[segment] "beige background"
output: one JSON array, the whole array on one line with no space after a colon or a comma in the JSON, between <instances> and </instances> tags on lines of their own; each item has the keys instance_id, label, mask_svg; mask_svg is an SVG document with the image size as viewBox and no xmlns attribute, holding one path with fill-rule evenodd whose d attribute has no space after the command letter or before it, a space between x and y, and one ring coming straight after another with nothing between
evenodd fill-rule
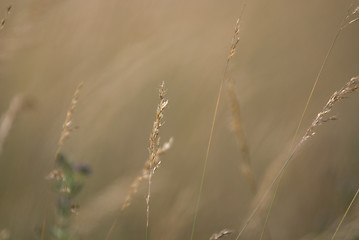
<instances>
[{"instance_id":1,"label":"beige background","mask_svg":"<svg viewBox=\"0 0 359 240\"><path fill-rule=\"evenodd\" d=\"M125 197L131 181L140 173L148 154L147 146L158 99L158 86L165 80L169 105L165 112L165 124L161 130L161 138L163 142L173 136L175 141L173 147L162 159L162 166L154 175L151 211L151 239L189 239L194 211L217 93L222 78L235 23L244 5L243 1L218 0L174 1L58 0L1 0L0 7L4 17L6 7L12 3L13 8L0 35L0 113L5 112L13 96L22 93L36 100L36 109L20 114L6 142L0 161L0 228L9 230L13 239L38 239L38 233L47 207L50 226L55 201L45 177L52 168L56 146L70 101L77 84L81 81L85 82L73 120L79 128L64 145L64 153L75 162L90 164L93 170L76 202L81 205L78 217L74 215L73 229L86 239L103 239ZM242 19L239 46L230 66L242 112L242 118L255 173L260 182L271 163L288 155L290 144L316 75L342 20L346 15L350 1L295 0L248 0ZM323 231L334 231L335 224L358 187L359 128L358 93L335 106L334 112L341 120L329 123L319 129L316 136L298 152L284 177L270 220L269 227L273 239L299 239L308 234L316 235ZM238 230L249 212L253 196L247 183L238 170L241 154L231 129L231 117L225 91L220 105L197 224L195 239L208 239L212 233L225 228ZM319 82L301 129L301 136L332 93L359 72L359 23L351 25L342 32L337 41ZM134 198L131 206L120 219L112 239L145 239L145 183ZM261 226L251 230L253 234L260 234ZM46 239L50 239L49 226Z\"/></svg>"}]
</instances>

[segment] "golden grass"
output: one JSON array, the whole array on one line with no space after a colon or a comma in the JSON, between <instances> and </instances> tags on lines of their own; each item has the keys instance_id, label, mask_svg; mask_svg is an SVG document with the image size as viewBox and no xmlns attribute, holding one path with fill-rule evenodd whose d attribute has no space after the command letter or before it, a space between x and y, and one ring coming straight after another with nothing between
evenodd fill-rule
<instances>
[{"instance_id":1,"label":"golden grass","mask_svg":"<svg viewBox=\"0 0 359 240\"><path fill-rule=\"evenodd\" d=\"M261 196L259 201L245 222L238 235L237 236L236 240L238 240L246 229L248 225L253 219L259 209L267 198L272 189L279 179L282 173L293 158L294 155L305 142L315 135L315 131L317 127L327 122L338 119L334 116L328 116L335 104L341 100L345 98L350 94L358 90L359 88L359 75L352 78L338 91L334 92L322 109L317 115L299 142L295 146L290 155L280 168L275 177L272 181L268 187L266 187L265 191Z\"/></svg>"},{"instance_id":2,"label":"golden grass","mask_svg":"<svg viewBox=\"0 0 359 240\"><path fill-rule=\"evenodd\" d=\"M239 144L242 156L242 161L240 161L240 172L248 182L251 187L253 193L256 193L258 186L256 177L253 171L248 144L244 132L240 108L240 106L237 95L235 91L235 83L234 79L230 75L230 73L227 68L228 64L227 65L225 75L226 80L227 84L227 95L229 99L230 108L232 117L232 125L238 144ZM240 15L237 21L235 27L231 45L230 52L228 56L228 63L235 53L240 39L240 21L243 15L246 6L245 2Z\"/></svg>"},{"instance_id":3,"label":"golden grass","mask_svg":"<svg viewBox=\"0 0 359 240\"><path fill-rule=\"evenodd\" d=\"M160 134L159 136L160 129L163 125L163 114L166 107L167 107L168 101L165 97L165 93L164 82L161 83L159 90L159 94L160 102L157 107L155 119L152 130L149 140L149 150L150 156L146 162L141 175L136 178L131 185L130 189L123 204L121 208L120 213L130 206L133 196L138 190L139 186L144 180L148 180L148 191L146 199L146 240L148 237L149 232L150 212L150 203L151 193L152 177L156 170L160 167L161 163L159 157L164 153L170 149L173 143L173 138L172 138L161 146L160 143ZM119 214L111 226L107 234L105 240L109 239L119 219Z\"/></svg>"},{"instance_id":4,"label":"golden grass","mask_svg":"<svg viewBox=\"0 0 359 240\"><path fill-rule=\"evenodd\" d=\"M346 17L342 21L337 32L336 33L326 54L318 72L312 87L303 111L293 137L291 145L291 151L293 148L303 121L312 98L313 94L322 75L324 69L327 64L329 57L332 52L335 45L342 31L351 24L357 21L359 18L353 18L358 11L359 6L352 10L355 1L353 0L348 8ZM261 235L260 240L263 238L265 230L267 226L273 205L281 182L282 176L281 176L274 191L274 193L269 207L267 212L265 221L263 225L263 229ZM284 169L283 175L285 171Z\"/></svg>"},{"instance_id":5,"label":"golden grass","mask_svg":"<svg viewBox=\"0 0 359 240\"><path fill-rule=\"evenodd\" d=\"M264 180L259 185L252 166L252 161L249 149L253 147L248 144L242 119L240 104L234 86L234 80L230 75L229 66L238 49L240 30L240 18L235 25L234 32L226 63L223 77L220 83L207 146L202 175L191 232L191 239L195 238L196 225L209 157L213 140L214 131L218 114L223 88L227 84L227 90L234 131L241 153L240 172L248 182L255 195L253 202L254 208L237 238L239 238L250 222L253 223L254 218L260 210L264 211L270 197L273 196L273 202L276 194L272 190L287 166L304 143L314 136L319 126L337 118L330 114L335 104L358 89L359 76L354 77L338 91L334 93L313 121L299 142L295 145L289 158L285 158L283 162L276 161L279 165L266 169ZM164 82L160 87L160 102L157 107L155 119L149 141L149 154L141 173L132 182L128 179L120 178L116 184L101 192L100 196L96 196L86 207L86 211L91 213L92 222L100 221L105 215L109 215L114 212L118 212L117 217L107 234L106 239L109 239L120 216L132 203L134 197L139 188L140 184L147 180L148 186L146 197L146 239L149 239L150 225L154 224L150 210L152 209L151 203L152 179L155 172L161 165L160 155L170 149L173 142L172 137L167 143L161 144L159 131L163 124L163 112L167 107L168 101L165 96ZM336 42L343 30L359 20L356 16L359 11L359 6L352 10L353 4L335 36L325 57L310 93L293 141L295 141L308 106ZM80 83L75 92L62 129L55 154L55 163L59 158L64 144L76 127L72 124L72 116L77 104L82 83ZM173 213L170 217L161 219L159 223L165 223L166 219L170 219L174 229L161 228L158 232L167 231L160 236L171 236L168 232L177 232L191 224L187 222L177 222L177 215L190 212L192 208L183 208L182 197L173 204ZM20 110L11 110L11 105L0 124L0 155L5 141ZM349 205L332 238L333 240L340 228L345 231L345 220L353 206L358 193L357 192ZM61 182L65 177L61 170L56 168L47 177ZM214 240L225 238L234 231L225 229L212 235L210 239ZM11 8L9 7L4 18L1 22L0 31L4 27ZM45 239L46 222L47 210L42 228L41 239ZM80 228L90 228L98 223L86 225L85 220ZM260 231L261 220L256 222L256 231ZM110 203L106 204L109 198L115 200ZM187 196L183 202L190 202ZM265 221L261 239L266 227ZM127 194L123 189L129 187ZM80 213L79 217L87 218ZM100 209L101 205L107 205ZM65 192L70 190L64 188ZM88 232L93 231L93 229L89 229ZM268 220L270 210L267 215ZM282 149L287 148L283 145Z\"/></svg>"},{"instance_id":6,"label":"golden grass","mask_svg":"<svg viewBox=\"0 0 359 240\"><path fill-rule=\"evenodd\" d=\"M248 144L244 133L243 126L241 118L240 106L235 92L234 83L234 79L230 79L227 83L227 93L229 100L231 109L232 119L233 130L240 148L242 156L242 160L240 162L240 172L248 182L251 187L253 193L256 194L258 186L256 177L253 171L249 150Z\"/></svg>"},{"instance_id":7,"label":"golden grass","mask_svg":"<svg viewBox=\"0 0 359 240\"><path fill-rule=\"evenodd\" d=\"M77 87L71 101L70 107L66 114L66 116L60 136L58 143L57 149L55 155L55 159L57 160L59 154L64 143L68 138L71 132L77 128L74 125L73 127L72 119L73 111L74 113L78 100L80 91L83 86L84 82L80 82Z\"/></svg>"},{"instance_id":8,"label":"golden grass","mask_svg":"<svg viewBox=\"0 0 359 240\"><path fill-rule=\"evenodd\" d=\"M62 155L60 154L62 147L64 143L69 137L71 132L76 129L72 122L72 116L76 108L78 101L80 91L84 83L80 82L77 87L72 98L71 103L69 109L66 114L66 116L58 142L56 151L55 153L55 167L46 177L47 180L54 180L58 182L66 183L66 177L64 173L60 167L56 165L62 158ZM44 214L41 230L41 240L45 239L45 236L47 221L48 208L49 192L45 201L46 202L45 211L45 216ZM64 193L71 194L70 188L66 184L62 184L65 185L59 191ZM72 207L73 213L77 213L77 209L75 212L75 208ZM57 222L63 222L63 220L56 219ZM62 223L56 223L60 225ZM74 206L76 205L71 205Z\"/></svg>"},{"instance_id":9,"label":"golden grass","mask_svg":"<svg viewBox=\"0 0 359 240\"><path fill-rule=\"evenodd\" d=\"M151 191L152 179L153 175L160 165L162 163L159 159L159 152L163 152L160 147L160 140L159 131L163 124L163 113L168 103L168 99L165 99L165 95L164 82L162 82L159 92L160 102L157 107L156 116L153 126L152 132L150 136L150 144L149 148L150 152L150 156L145 167L147 171L148 179L148 191L146 199L147 206L146 213L146 239L148 239L149 230L150 214L150 203Z\"/></svg>"},{"instance_id":10,"label":"golden grass","mask_svg":"<svg viewBox=\"0 0 359 240\"><path fill-rule=\"evenodd\" d=\"M345 219L348 213L356 199L358 195L359 191L359 189L358 189L355 194L347 208L335 231L331 239L332 240L334 240Z\"/></svg>"},{"instance_id":11,"label":"golden grass","mask_svg":"<svg viewBox=\"0 0 359 240\"><path fill-rule=\"evenodd\" d=\"M193 240L199 209L199 207L203 190L204 182L206 174L206 170L207 168L209 155L211 147L214 130L215 125L218 111L219 105L221 98L223 86L226 79L227 79L229 64L236 51L237 44L239 43L240 18L238 18L235 25L234 32L229 52L227 59L223 77L220 83L214 112L212 120L211 128L208 142L207 147L206 153L202 174L199 190L195 208L195 210L192 227L190 239ZM243 7L242 14L244 9Z\"/></svg>"}]
</instances>

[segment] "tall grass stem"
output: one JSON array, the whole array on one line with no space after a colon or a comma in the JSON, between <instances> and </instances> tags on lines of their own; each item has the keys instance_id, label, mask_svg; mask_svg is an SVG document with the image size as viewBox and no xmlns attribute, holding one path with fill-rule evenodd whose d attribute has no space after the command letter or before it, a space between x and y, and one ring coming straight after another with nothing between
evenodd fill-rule
<instances>
[{"instance_id":1,"label":"tall grass stem","mask_svg":"<svg viewBox=\"0 0 359 240\"><path fill-rule=\"evenodd\" d=\"M302 113L298 124L294 135L292 139L291 145L291 149L293 149L296 140L305 115L312 98L314 92L327 62L330 55L338 38L340 34L344 28L344 24L346 19L349 14L347 14L347 15L342 21L338 30L335 35L327 52L318 72L311 90L307 100L306 104ZM277 194L282 178L282 176L281 176L276 187L275 191L268 210L263 228L261 234L260 240L262 240L264 232L268 223L269 219L275 199L276 199ZM350 11L349 10L352 6L354 1L352 1L350 7L348 8L348 12ZM283 175L285 171L286 170L284 170Z\"/></svg>"},{"instance_id":2,"label":"tall grass stem","mask_svg":"<svg viewBox=\"0 0 359 240\"><path fill-rule=\"evenodd\" d=\"M336 230L333 235L331 239L331 240L335 240L334 239L342 224L348 213L351 208L357 197L359 192L359 187L358 189L351 201L345 212L345 213L342 218L336 229Z\"/></svg>"}]
</instances>

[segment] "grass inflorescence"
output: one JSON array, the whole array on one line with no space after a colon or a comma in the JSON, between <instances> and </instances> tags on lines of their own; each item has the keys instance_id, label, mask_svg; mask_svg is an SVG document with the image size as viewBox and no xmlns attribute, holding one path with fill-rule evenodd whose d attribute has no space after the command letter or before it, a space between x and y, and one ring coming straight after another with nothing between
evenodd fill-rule
<instances>
[{"instance_id":1,"label":"grass inflorescence","mask_svg":"<svg viewBox=\"0 0 359 240\"><path fill-rule=\"evenodd\" d=\"M132 182L130 189L122 206L120 212L121 213L131 205L131 202L134 195L137 192L140 185L144 180L148 180L148 190L146 200L146 239L150 238L149 237L150 211L150 204L151 192L152 180L154 172L161 166L161 161L159 157L170 149L173 143L173 138L166 142L161 146L160 141L160 129L163 125L164 110L165 110L168 104L168 101L165 96L166 91L164 85L163 81L159 89L159 95L160 101L157 107L156 111L155 120L153 124L152 131L149 138L149 155L148 159L145 163L144 167L141 174ZM119 214L112 224L111 227L106 236L106 240L109 239L119 219L120 215Z\"/></svg>"},{"instance_id":2,"label":"grass inflorescence","mask_svg":"<svg viewBox=\"0 0 359 240\"><path fill-rule=\"evenodd\" d=\"M91 186L99 192L93 196L91 190L82 194L85 184L85 178L92 172L87 164L78 164L76 159L72 158L77 154L69 154L68 151L80 151L80 147L73 142L68 140L78 127L74 123L74 114L78 114L78 103L81 95L82 100L83 81L78 85L73 95L63 123L59 138L54 137L53 148L49 154L44 154L47 161L52 160L49 172L40 164L36 165L36 170L40 167L46 172L41 174L41 182L45 186L44 174L52 187L42 189L42 193L47 190L47 197L41 196L42 211L38 220L43 222L35 226L36 238L43 240L47 239L62 240L101 239L109 240L114 239L182 239L187 238L191 240L204 239L216 240L223 239L282 239L303 236L303 239L321 239L325 238L340 239L346 233L355 240L357 236L355 231L350 230L359 222L358 208L356 204L359 193L357 183L341 172L352 166L345 166L345 162L339 159L334 168L325 162L325 169L318 174L323 174L320 179L324 179L331 188L326 190L327 195L323 194L317 199L308 195L304 190L311 178L304 180L298 191L302 194L306 201L316 201L316 206L308 206L308 210L303 210L303 215L310 213L311 221L303 223L304 216L297 216L299 211L307 207L304 202L299 204L292 202L290 195L284 199L276 199L280 188L280 182L288 180L288 191L297 191L295 186L298 176L284 176L287 168L302 150L306 154L309 150L302 148L309 142L316 143L310 140L316 136L321 125L326 125L338 119L336 115L332 114L334 108L341 102L359 90L359 75L348 74L347 76L354 76L338 90L334 92L308 125L307 129L302 129L302 125L307 121L306 117L309 108L319 90L320 83L326 78L326 88L331 88L327 70L334 70L329 67L340 40L346 38L345 33L359 22L359 5L353 0L339 26L333 30L334 35L328 45L323 44L324 50L322 58L318 53L318 69L314 69L311 74L315 73L313 82L310 89L304 89L303 93L308 92L307 98L303 100L302 95L295 95L290 82L286 83L289 87L284 94L279 97L283 103L288 98L288 105L276 102L273 106L271 100L275 98L277 93L274 89L285 88L282 81L279 86L273 86L272 80L281 75L277 73L274 78L270 76L268 69L273 66L278 66L268 61L270 59L277 64L277 54L279 71L287 72L284 66L289 65L290 61L285 64L279 59L282 55L279 51L265 52L260 44L238 54L240 47L255 38L262 35L255 28L254 38L243 39L252 31L247 31L252 25L246 26L247 21L242 21L243 8L239 18L235 23L232 38L229 42L229 52L220 51L223 55L223 68L218 75L211 74L215 72L208 71L208 76L216 78L218 85L215 89L217 94L213 100L213 115L197 121L194 117L206 110L198 99L204 96L191 86L183 85L176 85L179 90L181 86L187 90L186 94L175 94L178 98L171 99L171 106L177 106L172 109L168 109L168 103L167 94L164 82L159 85L159 97L152 126L147 143L138 144L137 134L148 133L134 120L142 119L144 111L143 99L139 99L138 96L147 96L141 92L137 96L133 88L126 93L128 88L136 85L139 90L142 85L135 81L135 74L139 72L144 63L149 63L153 56L159 57L155 54L148 56L139 50L142 62L136 59L136 52L132 48L130 62L121 62L121 71L128 69L131 80L126 83L126 79L120 78L118 88L111 88L108 82L99 79L93 86L95 90L87 92L86 101L94 101L97 105L93 109L99 106L101 112L88 117L86 108L79 115L83 114L84 120L78 124L94 128L85 132L89 139L84 139L86 144L99 139L103 140L92 145L90 151L83 151L84 158L89 158L96 163L102 161L96 168L103 167L102 176L95 176L96 186ZM30 133L21 129L12 136L13 128L17 128L16 122L21 112L33 105L31 101L21 95L17 95L11 101L9 107L5 99L0 122L0 159L1 169L21 169L27 166L24 162L19 163L13 160L19 155L13 153L20 148L21 142L15 138ZM46 45L48 50L65 42L59 37L53 42L41 37L35 39L36 44L18 44L18 38L29 31L38 31L41 27L33 25L33 21L38 24L37 19L28 18L23 9L24 7L19 4L19 15L15 12L14 20L19 23L25 20L31 23L27 27L20 26L1 36L8 37L13 41L4 40L0 43L9 44L11 51L0 53L1 63L14 52L21 48L28 49L28 46L37 46ZM8 213L15 210L19 212L25 211L16 205L21 203L18 196L26 196L24 188L14 191L3 191L2 187L8 185L8 182L0 182L0 191L5 200L1 200L0 204L13 202L14 207L0 214L5 217L0 218L0 240L9 240L17 238L18 230L13 228L20 221ZM156 192L157 186L153 181L158 174L157 170L161 167L162 157L173 146L173 137L166 142L162 141L165 111L173 126L179 127L178 137L179 147L173 150L175 159L168 164L169 168L176 172L170 172L171 178L163 181L161 193ZM32 137L21 139L29 145L28 152L24 158L30 158L37 151L51 142L38 128L48 126L53 123L58 113L57 109L49 105L42 104L38 114L43 118L48 117L51 121L41 120L39 126L31 122L22 125L37 126L36 131L41 137L29 134ZM138 99L139 108L127 107L118 107L117 102L104 96L105 100L94 97L101 84L105 85L103 89L120 90L118 95L126 99ZM221 119L220 115L222 106L227 109L231 117L232 137L236 142L232 144L227 132L223 131L220 139L216 139L214 132ZM144 160L136 169L137 174L132 175L128 169L121 169L121 174L118 173L118 165L128 167L117 160L126 155L125 159L129 159L129 155L135 159ZM52 74L53 69L34 74L41 67L37 68L36 61L28 61L28 51L23 57L25 68L34 71L29 74L31 80L43 75ZM88 46L97 46L98 42L94 43L90 41L82 46L74 44L76 51L71 54L71 60L76 61L81 58ZM10 13L13 5L9 5L5 10L4 14L0 15L0 33L6 33L1 30L7 30ZM342 146L336 145L342 152L337 154L344 158L343 152L351 147L355 150L348 154L357 154L357 138L354 129L352 133L352 146ZM204 142L196 139L202 126L197 126L205 123L209 125L208 139ZM116 135L116 139L121 138L119 142L112 143L113 139L106 135L106 129L92 126L103 123ZM144 28L141 24L141 30L137 33L141 35L141 41L147 42L147 38L142 36L153 36L145 31L150 31L152 27ZM135 110L140 117L129 117L128 123L132 127L124 130L124 123L118 121L125 121L127 116ZM260 82L256 85L251 85L256 81L254 72L260 72L262 68L267 69L259 74L267 83ZM68 26L70 32L75 33L74 29L80 26L76 25L74 19L70 19L71 25L64 21L64 26ZM181 71L175 72L171 65L166 65L165 71L169 74L177 75L181 78ZM310 164L319 163L319 153L315 155L309 152ZM207 180L211 180L210 190L208 199L203 198ZM35 11L45 15L38 19L46 19L48 15L56 14L56 11L47 13L40 7ZM262 91L262 95L249 99L245 99L250 91ZM297 112L292 101L294 98L298 98L299 105L304 105L304 109ZM121 117L115 118L107 107L111 106L120 112ZM1 69L5 72L1 77L13 77L15 83L17 74L6 74L6 64ZM19 185L26 184L21 180L14 181L15 177L5 175L4 179L13 181ZM45 102L42 96L48 94L52 97L53 92L40 91L39 98L41 103ZM87 65L77 64L74 76L82 71ZM252 66L252 64L263 63L258 59L267 53L266 66L260 64ZM277 28L273 26L272 32L263 35L267 37L278 35ZM263 46L275 46L271 39L263 39ZM171 44L160 47L165 53L170 55L168 49L174 49ZM200 170L194 168L197 160L202 158L203 162ZM113 162L106 162L114 152L121 154L120 158L117 154ZM209 160L212 154L217 159L210 170ZM289 219L293 222L298 221L295 228L289 223L288 216L294 216L299 219ZM212 39L207 39L199 45L204 47L212 43ZM172 19L168 19L168 23L171 27L171 34L175 32L172 27L180 25L173 24ZM40 147L34 143L28 143L31 138L44 144ZM22 175L29 178L29 182L37 176L36 171L34 174ZM222 94L227 94L228 102L221 104ZM278 209L274 207L276 200L285 203ZM335 210L331 209L325 210L327 206L331 207L338 203L342 204ZM289 134L275 135L275 129L279 129ZM270 12L261 13L261 17L269 20ZM294 119L288 118L286 111L293 115L298 113L298 117ZM35 59L40 62L45 55L40 52ZM70 60L70 64L58 72L64 72L74 64ZM137 195L142 195L142 203L137 205ZM145 45L144 49L157 43L157 37L151 44ZM141 155L139 149L147 149L148 153ZM338 73L333 77L334 81L342 78ZM156 14L156 27L160 25L157 18L162 15ZM83 201L87 214L82 215ZM88 22L91 30L97 27L92 25L93 22ZM56 57L60 59L69 57L65 54ZM251 58L245 63L247 59L237 60L243 56ZM16 69L21 73L23 65L19 65ZM290 122L295 122L296 127L290 128ZM107 184L112 178L116 178L113 184ZM278 215L272 217L272 212L280 211ZM87 227L91 229L87 231L76 231ZM34 88L36 84L28 84L29 89ZM288 225L280 225L284 218ZM181 19L181 24L192 19ZM173 86L178 83L173 81L167 86ZM5 84L1 86L0 91L9 85ZM289 70L294 80L298 78ZM46 84L40 89L44 89L52 84ZM282 156L272 161L274 155ZM104 61L106 66L110 69L111 65ZM358 116L353 109L353 118ZM134 49L143 43L139 43L134 45ZM337 68L344 68L342 64L338 64ZM192 155L193 151L198 151L198 155ZM214 175L208 173L215 168ZM307 229L309 237L303 235ZM279 110L268 108L272 107L279 108L284 108ZM97 18L102 25L103 18ZM246 186L240 190L237 185ZM28 214L35 214L36 208ZM242 183L232 179L242 179ZM129 23L137 22L130 18ZM253 86L248 93L246 88ZM316 149L311 151L325 152L324 151ZM232 162L228 162L227 159L236 159ZM317 213L312 210L320 207ZM214 66L221 69L218 65L219 60ZM240 73L233 71L238 67ZM58 83L53 85L59 87L62 83ZM270 161L268 165L264 165L266 160ZM234 229L240 225L238 231L229 229ZM203 68L193 67L196 71ZM33 33L35 37L41 31ZM50 33L45 31L48 36L51 40ZM112 51L103 51L105 55ZM192 65L199 59L193 59ZM86 191L90 185L86 182ZM103 189L103 182L108 185ZM175 52L176 58L181 55ZM339 196L332 199L335 193ZM251 7L249 13L254 14ZM31 203L31 199L23 198ZM286 213L288 206L292 208ZM293 43L298 44L298 42L292 39ZM143 71L148 75L152 72ZM235 64L240 62L240 68ZM297 175L307 175L301 172ZM103 27L104 33L108 28ZM305 38L300 36L301 42ZM114 58L110 59L127 59L125 58ZM193 96L187 92L194 92ZM289 98L288 93L294 95ZM53 110L53 114L46 112ZM312 191L319 191L313 187ZM274 23L268 20L269 25ZM192 49L199 50L198 46ZM182 99L189 98L188 102ZM298 165L304 162L297 161ZM213 40L214 44L220 43ZM132 139L137 144L132 144ZM68 150L65 145L70 145ZM145 186L145 191L140 187ZM350 66L355 65L351 61ZM200 75L205 73L198 71ZM239 93L245 93L242 97ZM53 104L59 104L55 100ZM201 149L200 143L204 143ZM199 178L196 184L195 178ZM114 231L117 226L118 232ZM94 6L90 4L89 9ZM133 44L132 40L127 42ZM302 136L298 135L303 131ZM99 3L96 7L101 7ZM348 49L353 53L353 49ZM125 93L125 97L120 95ZM189 102L194 106L189 106ZM157 198L157 194L162 196ZM202 203L206 200L206 205ZM269 228L269 219L271 223ZM134 160L131 164L135 164Z\"/></svg>"},{"instance_id":3,"label":"grass inflorescence","mask_svg":"<svg viewBox=\"0 0 359 240\"><path fill-rule=\"evenodd\" d=\"M71 216L78 213L80 205L74 202L74 198L79 194L83 187L83 177L88 175L91 171L89 167L85 165L78 165L69 160L62 151L62 147L71 134L77 127L73 125L72 117L77 105L81 89L83 86L83 82L80 82L76 89L71 101L70 107L66 114L66 117L62 129L55 154L55 168L50 172L46 178L54 181L53 186L53 190L57 195L57 201L55 209L55 219L54 224L51 229L51 233L55 239L62 240L77 239L78 237L74 236L70 231ZM45 235L46 221L46 215L44 221L42 228L41 238L44 239Z\"/></svg>"}]
</instances>

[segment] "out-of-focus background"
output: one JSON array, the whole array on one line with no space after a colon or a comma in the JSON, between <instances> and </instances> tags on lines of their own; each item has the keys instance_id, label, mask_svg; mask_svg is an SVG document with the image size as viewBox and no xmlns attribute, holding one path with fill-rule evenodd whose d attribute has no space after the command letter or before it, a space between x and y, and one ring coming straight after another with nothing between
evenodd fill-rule
<instances>
[{"instance_id":1,"label":"out-of-focus background","mask_svg":"<svg viewBox=\"0 0 359 240\"><path fill-rule=\"evenodd\" d=\"M50 239L56 201L49 182L45 178L54 167L54 156L62 127L74 91L79 82L84 81L77 107L73 115L73 124L79 127L64 144L63 151L72 162L90 164L93 173L86 179L84 188L75 200L80 206L78 215L73 215L71 227L82 239L104 239L118 213L132 182L141 172L148 155L148 139L154 120L160 82L165 81L169 103L164 115L165 123L160 132L162 143L174 136L174 145L162 158L162 165L153 177L151 206L150 239L189 239L217 94L222 79L235 24L244 6L244 1L216 1L212 0L184 1L144 1L88 0L84 1L2 0L0 4L0 18L6 18L4 27L0 32L0 114L5 113L13 97L22 94L32 99L33 109L20 112L4 144L0 162L0 231L10 233L10 239L39 239L43 218L47 216L46 239ZM273 163L283 161L288 154L293 136L318 71L348 9L351 1L323 1L249 0L243 13L240 29L240 39L236 54L230 62L229 71L236 83L235 88L241 109L242 124L249 148L254 172L260 183L269 171L278 171L280 163L273 167ZM358 188L359 127L358 93L335 106L334 112L341 120L326 124L317 130L316 136L305 144L295 156L284 176L268 225L272 239L312 239L324 232L333 233L340 217ZM228 98L224 90L220 104L197 222L194 239L208 239L213 233L225 228L233 229L237 233L252 208L254 196L247 181L240 173L241 151L232 130ZM354 76L359 75L359 22L350 25L341 32L328 59L304 119L298 138L304 134L305 130L333 92ZM145 239L146 209L146 184L144 183L132 200L132 204L120 217L111 239ZM354 239L359 236L343 227L342 239ZM262 224L247 230L258 237L261 233ZM355 207L346 221L353 222L358 215ZM6 17L6 8L12 4L11 13ZM357 0L350 10L354 10L358 4ZM227 239L236 239L234 234Z\"/></svg>"}]
</instances>

